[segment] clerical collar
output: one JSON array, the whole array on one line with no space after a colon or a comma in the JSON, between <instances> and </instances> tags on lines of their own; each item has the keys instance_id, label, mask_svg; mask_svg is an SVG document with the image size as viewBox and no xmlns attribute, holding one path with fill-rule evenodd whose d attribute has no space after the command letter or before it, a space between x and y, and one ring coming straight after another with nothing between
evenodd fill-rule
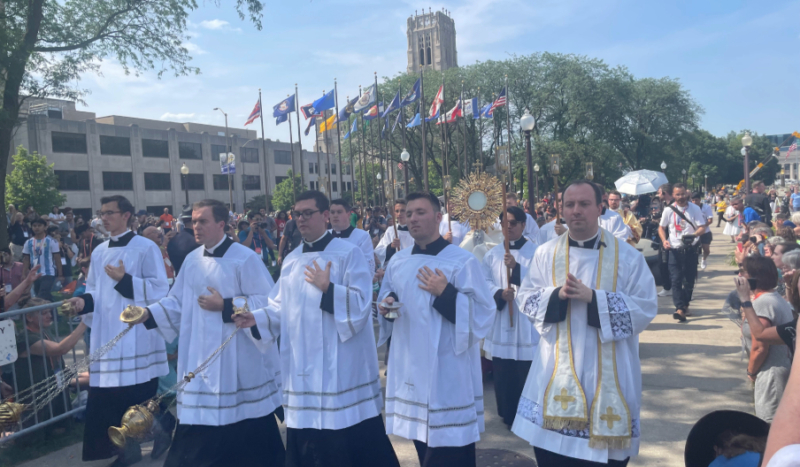
<instances>
[{"instance_id":1,"label":"clerical collar","mask_svg":"<svg viewBox=\"0 0 800 467\"><path fill-rule=\"evenodd\" d=\"M318 252L324 251L327 246L333 238L332 234L326 230L325 232L321 237L317 239L312 242L308 242L303 239L303 253Z\"/></svg>"},{"instance_id":2,"label":"clerical collar","mask_svg":"<svg viewBox=\"0 0 800 467\"><path fill-rule=\"evenodd\" d=\"M427 245L425 249L420 248L419 244L415 244L412 250L412 255L417 254L422 254L426 255L435 256L451 243L446 240L440 236L434 241Z\"/></svg>"},{"instance_id":3,"label":"clerical collar","mask_svg":"<svg viewBox=\"0 0 800 467\"><path fill-rule=\"evenodd\" d=\"M397 225L397 230L400 231L408 231L408 226L406 225L399 225L398 227Z\"/></svg>"},{"instance_id":4,"label":"clerical collar","mask_svg":"<svg viewBox=\"0 0 800 467\"><path fill-rule=\"evenodd\" d=\"M607 210L607 208L605 207L603 207L601 213L601 217L603 214L604 216Z\"/></svg>"},{"instance_id":5,"label":"clerical collar","mask_svg":"<svg viewBox=\"0 0 800 467\"><path fill-rule=\"evenodd\" d=\"M204 249L204 256L207 257L222 258L233 243L234 243L227 235L223 235L223 238L216 245L209 249Z\"/></svg>"},{"instance_id":6,"label":"clerical collar","mask_svg":"<svg viewBox=\"0 0 800 467\"><path fill-rule=\"evenodd\" d=\"M597 245L598 250L600 245L605 247L605 245L602 241L596 242L600 239L599 235L600 233L598 230L598 233L590 239L581 241L574 240L571 236L568 236L569 247L572 247L590 249L595 249Z\"/></svg>"},{"instance_id":7,"label":"clerical collar","mask_svg":"<svg viewBox=\"0 0 800 467\"><path fill-rule=\"evenodd\" d=\"M111 236L109 243L109 248L116 247L122 247L126 246L135 235L131 230L127 230L119 235L115 236Z\"/></svg>"},{"instance_id":8,"label":"clerical collar","mask_svg":"<svg viewBox=\"0 0 800 467\"><path fill-rule=\"evenodd\" d=\"M348 228L342 231L336 231L335 229L331 231L332 234L334 238L349 238L353 231L354 231L354 227L353 226L349 226Z\"/></svg>"},{"instance_id":9,"label":"clerical collar","mask_svg":"<svg viewBox=\"0 0 800 467\"><path fill-rule=\"evenodd\" d=\"M527 239L523 236L521 236L518 240L512 241L509 242L509 248L512 250L517 250L521 249L523 245L527 242Z\"/></svg>"}]
</instances>

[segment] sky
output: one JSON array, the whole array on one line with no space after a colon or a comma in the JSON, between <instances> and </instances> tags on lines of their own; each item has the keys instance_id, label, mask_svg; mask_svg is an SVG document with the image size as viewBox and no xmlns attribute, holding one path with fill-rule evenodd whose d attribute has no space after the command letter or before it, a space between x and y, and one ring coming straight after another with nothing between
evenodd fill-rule
<instances>
[{"instance_id":1,"label":"sky","mask_svg":"<svg viewBox=\"0 0 800 467\"><path fill-rule=\"evenodd\" d=\"M482 0L450 1L436 4L369 0L306 0L266 2L261 32L247 20L241 21L230 3L205 0L191 15L186 46L193 58L191 64L201 69L200 75L157 78L153 72L127 76L115 60L103 61L100 75L86 74L77 85L90 91L85 109L98 115L122 115L171 121L224 125L224 115L211 109L219 107L228 113L230 126L242 128L262 89L266 138L288 141L288 124L276 126L271 115L272 106L293 92L298 83L300 105L312 102L337 81L341 100L358 92L358 84L370 85L375 71L379 78L405 73L407 62L406 19L421 8L447 9L455 22L459 65L547 51L598 58L613 66L626 66L635 77L678 78L704 110L700 126L717 136L748 128L762 134L788 133L799 130L797 92L800 67L796 52L800 42L798 23L800 1L678 0L667 2L644 2L632 0ZM303 141L310 148L314 133ZM258 121L247 128L261 131Z\"/></svg>"}]
</instances>

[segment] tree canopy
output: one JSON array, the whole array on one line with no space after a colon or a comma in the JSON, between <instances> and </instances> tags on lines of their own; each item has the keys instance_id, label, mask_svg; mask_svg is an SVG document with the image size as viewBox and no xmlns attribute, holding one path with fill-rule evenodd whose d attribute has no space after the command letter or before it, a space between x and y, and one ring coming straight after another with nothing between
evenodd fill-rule
<instances>
[{"instance_id":1,"label":"tree canopy","mask_svg":"<svg viewBox=\"0 0 800 467\"><path fill-rule=\"evenodd\" d=\"M43 215L51 212L53 206L62 206L67 198L58 191L58 179L53 170L53 164L48 164L46 156L37 154L36 152L30 153L23 147L19 146L17 152L13 157L13 170L6 178L5 184L6 192L6 200L5 209L10 204L15 204L17 208L23 211L29 206L33 206L37 213Z\"/></svg>"}]
</instances>

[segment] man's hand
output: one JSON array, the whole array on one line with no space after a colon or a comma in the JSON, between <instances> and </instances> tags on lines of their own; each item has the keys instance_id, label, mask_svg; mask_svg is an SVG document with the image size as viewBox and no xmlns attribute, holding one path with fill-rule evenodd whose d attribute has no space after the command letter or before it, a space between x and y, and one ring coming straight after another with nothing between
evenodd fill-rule
<instances>
[{"instance_id":1,"label":"man's hand","mask_svg":"<svg viewBox=\"0 0 800 467\"><path fill-rule=\"evenodd\" d=\"M556 223L554 227L554 230L557 235L561 235L567 231L567 228L562 225L564 224Z\"/></svg>"},{"instance_id":2,"label":"man's hand","mask_svg":"<svg viewBox=\"0 0 800 467\"><path fill-rule=\"evenodd\" d=\"M516 261L511 253L505 253L504 256L504 264L505 264L507 268L512 269L517 265Z\"/></svg>"},{"instance_id":3,"label":"man's hand","mask_svg":"<svg viewBox=\"0 0 800 467\"><path fill-rule=\"evenodd\" d=\"M668 250L672 249L672 248L671 244L668 239L666 240L662 239L662 248L666 250Z\"/></svg>"},{"instance_id":4,"label":"man's hand","mask_svg":"<svg viewBox=\"0 0 800 467\"><path fill-rule=\"evenodd\" d=\"M373 282L380 282L383 278L385 274L385 269L377 269L373 278Z\"/></svg>"},{"instance_id":5,"label":"man's hand","mask_svg":"<svg viewBox=\"0 0 800 467\"><path fill-rule=\"evenodd\" d=\"M565 284L561 288L559 292L559 296L562 300L575 299L588 303L592 301L593 294L591 289L586 286L578 279L573 275L568 273L567 280Z\"/></svg>"},{"instance_id":6,"label":"man's hand","mask_svg":"<svg viewBox=\"0 0 800 467\"><path fill-rule=\"evenodd\" d=\"M130 323L131 326L141 324L148 320L150 316L149 309L145 308L141 318L136 321L132 323Z\"/></svg>"},{"instance_id":7,"label":"man's hand","mask_svg":"<svg viewBox=\"0 0 800 467\"><path fill-rule=\"evenodd\" d=\"M233 315L233 319L235 324L238 328L249 328L257 324L256 323L255 318L251 312L246 312Z\"/></svg>"},{"instance_id":8,"label":"man's hand","mask_svg":"<svg viewBox=\"0 0 800 467\"><path fill-rule=\"evenodd\" d=\"M392 310L388 309L383 305L391 305L393 304L395 300L393 297L389 296L384 299L378 306L379 310L379 313L383 316L384 316Z\"/></svg>"},{"instance_id":9,"label":"man's hand","mask_svg":"<svg viewBox=\"0 0 800 467\"><path fill-rule=\"evenodd\" d=\"M751 291L748 280L744 277L736 276L734 279L737 294L742 302L749 301L751 298Z\"/></svg>"},{"instance_id":10,"label":"man's hand","mask_svg":"<svg viewBox=\"0 0 800 467\"><path fill-rule=\"evenodd\" d=\"M510 303L514 300L515 296L515 292L513 288L508 288L502 291L502 297L506 302Z\"/></svg>"},{"instance_id":11,"label":"man's hand","mask_svg":"<svg viewBox=\"0 0 800 467\"><path fill-rule=\"evenodd\" d=\"M419 269L417 276L421 283L419 287L437 297L443 293L448 283L446 276L437 268L434 273L429 267L425 266L424 268Z\"/></svg>"},{"instance_id":12,"label":"man's hand","mask_svg":"<svg viewBox=\"0 0 800 467\"><path fill-rule=\"evenodd\" d=\"M201 308L210 311L222 311L224 307L224 301L221 295L215 289L211 287L207 287L207 289L212 295L200 295L198 298L198 303Z\"/></svg>"},{"instance_id":13,"label":"man's hand","mask_svg":"<svg viewBox=\"0 0 800 467\"><path fill-rule=\"evenodd\" d=\"M74 312L70 314L76 315L80 313L83 309L85 305L85 300L79 297L75 297L66 300L65 302L71 305L73 311Z\"/></svg>"},{"instance_id":14,"label":"man's hand","mask_svg":"<svg viewBox=\"0 0 800 467\"><path fill-rule=\"evenodd\" d=\"M44 275L38 272L41 266L37 264L34 268L29 271L23 282L28 286L32 284L41 277Z\"/></svg>"},{"instance_id":15,"label":"man's hand","mask_svg":"<svg viewBox=\"0 0 800 467\"><path fill-rule=\"evenodd\" d=\"M399 250L401 247L401 243L399 238L394 238L390 246L396 250Z\"/></svg>"},{"instance_id":16,"label":"man's hand","mask_svg":"<svg viewBox=\"0 0 800 467\"><path fill-rule=\"evenodd\" d=\"M443 237L444 239L450 243L452 243L453 239L453 236L451 231L448 231Z\"/></svg>"},{"instance_id":17,"label":"man's hand","mask_svg":"<svg viewBox=\"0 0 800 467\"><path fill-rule=\"evenodd\" d=\"M325 269L321 269L315 259L313 263L313 268L307 265L305 273L306 277L306 281L312 284L325 294L330 284L330 271L332 266L332 262L328 262Z\"/></svg>"},{"instance_id":18,"label":"man's hand","mask_svg":"<svg viewBox=\"0 0 800 467\"><path fill-rule=\"evenodd\" d=\"M120 260L117 267L113 266L109 264L105 266L105 271L109 277L118 282L122 280L126 272L122 260Z\"/></svg>"}]
</instances>

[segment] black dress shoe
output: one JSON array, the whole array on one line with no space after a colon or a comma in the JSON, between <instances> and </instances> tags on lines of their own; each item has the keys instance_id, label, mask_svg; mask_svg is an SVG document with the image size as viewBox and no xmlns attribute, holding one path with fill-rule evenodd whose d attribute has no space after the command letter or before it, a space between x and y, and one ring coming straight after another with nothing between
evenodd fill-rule
<instances>
[{"instance_id":1,"label":"black dress shoe","mask_svg":"<svg viewBox=\"0 0 800 467\"><path fill-rule=\"evenodd\" d=\"M158 459L161 456L171 447L172 437L171 433L161 433L156 435L155 434L153 448L151 454L151 458L154 460Z\"/></svg>"}]
</instances>

